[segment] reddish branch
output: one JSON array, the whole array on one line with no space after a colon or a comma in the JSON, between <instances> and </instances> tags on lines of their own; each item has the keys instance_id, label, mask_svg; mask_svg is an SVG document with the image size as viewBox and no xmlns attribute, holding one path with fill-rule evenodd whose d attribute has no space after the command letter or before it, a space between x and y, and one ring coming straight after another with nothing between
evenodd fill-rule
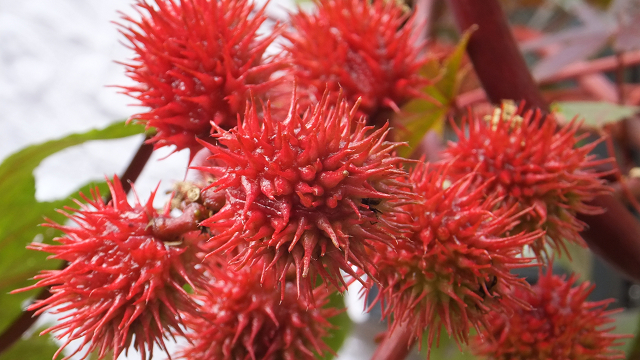
<instances>
[{"instance_id":1,"label":"reddish branch","mask_svg":"<svg viewBox=\"0 0 640 360\"><path fill-rule=\"evenodd\" d=\"M615 71L620 66L627 67L640 64L640 51L634 51L632 52L625 53L621 60L619 56L614 55L586 62L581 62L572 64L565 67L551 76L540 79L540 84L549 84L585 75L603 72L606 71Z\"/></svg>"},{"instance_id":2,"label":"reddish branch","mask_svg":"<svg viewBox=\"0 0 640 360\"><path fill-rule=\"evenodd\" d=\"M617 182L612 185L614 189L614 197L618 200L630 206L632 205L632 199L640 199L640 178L636 177L630 177L623 179L624 183L624 187L621 182Z\"/></svg>"},{"instance_id":3,"label":"reddish branch","mask_svg":"<svg viewBox=\"0 0 640 360\"><path fill-rule=\"evenodd\" d=\"M479 1L475 0L449 0L448 3L455 17L459 29L463 31L477 24L479 29L472 34L467 47L467 52L471 59L476 72L490 101L494 103L499 103L504 99L526 99L528 106L545 109L549 106L544 100L528 68L510 29L509 25L498 1L494 0Z\"/></svg>"},{"instance_id":4,"label":"reddish branch","mask_svg":"<svg viewBox=\"0 0 640 360\"><path fill-rule=\"evenodd\" d=\"M152 154L153 150L153 145L143 142L135 154L127 168L120 178L122 182L123 189L127 194L131 189L132 185L138 178ZM106 202L110 201L110 194L106 196Z\"/></svg>"},{"instance_id":5,"label":"reddish branch","mask_svg":"<svg viewBox=\"0 0 640 360\"><path fill-rule=\"evenodd\" d=\"M35 311L26 311L26 310L8 326L0 336L0 354L12 346L35 322L39 317L39 315L34 315ZM131 188L131 184L136 181L150 157L153 151L153 146L148 144L143 143L139 148L125 171L121 177L124 189L127 193ZM38 301L46 299L51 295L48 288L44 288L38 293L34 300ZM63 269L66 265L66 262L62 267ZM109 201L108 196L106 201Z\"/></svg>"},{"instance_id":6,"label":"reddish branch","mask_svg":"<svg viewBox=\"0 0 640 360\"><path fill-rule=\"evenodd\" d=\"M640 64L640 51L625 53L621 65L618 57L614 55L586 62L576 62L561 69L553 75L543 78L538 79L538 85L552 84L560 81L582 77L607 71L615 71L618 66L628 67ZM466 107L478 102L485 100L487 96L484 89L479 88L461 94L456 97L456 106L460 108ZM628 103L633 103L632 98L640 98L640 96L628 96Z\"/></svg>"},{"instance_id":7,"label":"reddish branch","mask_svg":"<svg viewBox=\"0 0 640 360\"><path fill-rule=\"evenodd\" d=\"M585 221L590 227L582 234L591 249L609 262L614 267L631 278L637 281L640 277L640 224L620 201L611 196L600 196L592 203L606 209L605 213L595 216L582 216L581 220Z\"/></svg>"},{"instance_id":8,"label":"reddish branch","mask_svg":"<svg viewBox=\"0 0 640 360\"><path fill-rule=\"evenodd\" d=\"M154 235L164 240L172 240L190 231L197 230L199 222L207 218L207 211L203 205L196 203L191 203L185 207L182 214L177 217L156 217L151 225Z\"/></svg>"},{"instance_id":9,"label":"reddish branch","mask_svg":"<svg viewBox=\"0 0 640 360\"><path fill-rule=\"evenodd\" d=\"M406 324L401 324L395 327L393 332L387 333L373 355L371 360L388 360L392 359L397 360L405 359L411 350L415 342L414 332Z\"/></svg>"}]
</instances>

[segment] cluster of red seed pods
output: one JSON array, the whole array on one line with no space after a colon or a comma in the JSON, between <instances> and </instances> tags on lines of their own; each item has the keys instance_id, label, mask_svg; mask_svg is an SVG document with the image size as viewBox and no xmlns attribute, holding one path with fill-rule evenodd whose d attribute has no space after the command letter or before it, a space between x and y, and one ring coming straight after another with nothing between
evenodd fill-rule
<instances>
[{"instance_id":1,"label":"cluster of red seed pods","mask_svg":"<svg viewBox=\"0 0 640 360\"><path fill-rule=\"evenodd\" d=\"M106 204L97 193L67 215L78 227L47 224L64 232L59 245L31 245L69 263L65 269L42 273L35 287L51 286L54 295L30 308L66 313L61 322L48 330L69 341L82 338L82 345L102 359L110 350L116 356L133 345L145 357L157 343L166 351L163 338L183 336L191 343L178 355L185 359L313 359L329 350L322 340L330 333L328 319L341 311L327 307L328 295L345 289L350 278L381 289L377 298L393 331L398 324L409 324L412 336L419 340L426 330L429 348L442 328L459 343L468 343L470 328L494 330L503 315L527 317L538 303L521 295L532 292L527 282L510 271L531 264L521 253L529 246L544 262L548 244L554 252L563 249L563 241L582 243L579 233L584 226L575 215L601 211L588 205L594 195L610 191L592 167L600 163L589 155L595 144L578 147L577 123L558 128L553 118L531 113L510 113L500 108L490 120L470 115L438 165L407 161L394 153L403 144L388 140L389 125L375 126L366 121L386 110L397 111L404 102L423 95L418 90L430 81L419 74L424 61L412 31L415 19L394 1L316 0L317 13L291 15L292 29L286 32L278 25L265 35L258 33L267 16L246 0L139 0L135 6L143 19L124 18L122 31L137 55L125 68L137 85L124 90L147 109L131 118L156 130L150 143L182 149L209 152L209 159L192 168L211 181L185 187L160 215L151 202L130 204L117 178L110 184L112 200ZM579 295L568 309L586 316L596 337L605 313L590 306L579 306ZM269 57L264 52L280 34L287 40L285 56ZM280 107L282 88L289 91L288 111L271 111L270 95ZM594 352L606 353L612 342L600 341ZM572 280L558 296L571 297ZM497 346L485 346L482 353L491 357ZM183 213L178 217L169 216L175 208Z\"/></svg>"}]
</instances>

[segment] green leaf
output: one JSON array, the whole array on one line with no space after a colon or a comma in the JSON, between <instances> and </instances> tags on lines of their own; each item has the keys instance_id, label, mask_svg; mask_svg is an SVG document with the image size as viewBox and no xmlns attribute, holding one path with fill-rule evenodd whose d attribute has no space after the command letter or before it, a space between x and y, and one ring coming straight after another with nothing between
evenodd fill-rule
<instances>
[{"instance_id":1,"label":"green leaf","mask_svg":"<svg viewBox=\"0 0 640 360\"><path fill-rule=\"evenodd\" d=\"M639 324L640 318L640 309L627 309L611 316L615 321L612 325L616 327L611 333L619 335L626 335L638 334L640 330ZM637 335L636 338L630 337L619 340L620 346L614 347L614 349L623 350L627 353L629 359L637 359L640 354L640 350Z\"/></svg>"},{"instance_id":2,"label":"green leaf","mask_svg":"<svg viewBox=\"0 0 640 360\"><path fill-rule=\"evenodd\" d=\"M454 104L454 100L458 93L460 84L467 71L460 69L468 41L476 27L472 27L464 33L453 52L441 63L436 60L431 61L424 65L421 71L423 76L427 78L437 78L436 82L427 86L422 90L429 99L414 99L403 106L397 121L398 127L397 132L399 141L407 142L409 146L398 149L400 157L409 157L426 133L431 130L442 132L446 115Z\"/></svg>"},{"instance_id":3,"label":"green leaf","mask_svg":"<svg viewBox=\"0 0 640 360\"><path fill-rule=\"evenodd\" d=\"M591 279L593 263L593 254L589 249L574 243L565 242L565 246L569 254L562 252L561 256L556 257L556 261L565 268L576 274L582 282Z\"/></svg>"},{"instance_id":4,"label":"green leaf","mask_svg":"<svg viewBox=\"0 0 640 360\"><path fill-rule=\"evenodd\" d=\"M567 122L577 117L580 120L584 119L583 126L594 128L598 128L609 123L614 123L629 117L640 111L640 107L621 105L607 102L585 101L567 101L565 102L556 102L552 104L552 110L559 116L561 121Z\"/></svg>"},{"instance_id":5,"label":"green leaf","mask_svg":"<svg viewBox=\"0 0 640 360\"><path fill-rule=\"evenodd\" d=\"M333 292L329 298L329 303L325 306L331 308L340 309L341 313L329 319L329 321L333 327L329 332L329 336L323 339L328 346L335 352L337 353L349 334L353 325L351 320L346 312L346 309L344 301L344 294L337 292ZM334 359L333 355L329 353L322 359L327 360Z\"/></svg>"},{"instance_id":6,"label":"green leaf","mask_svg":"<svg viewBox=\"0 0 640 360\"><path fill-rule=\"evenodd\" d=\"M37 290L12 295L8 294L10 291L30 285L32 281L28 281L41 270L60 267L60 260L46 260L47 254L26 249L25 246L35 240L49 242L56 234L52 229L37 226L43 222L45 217L57 222L64 222L66 217L54 209L74 205L71 197L77 197L77 190L70 194L68 198L51 202L38 202L35 197L35 178L33 173L37 166L47 157L66 148L92 140L103 140L120 138L143 133L143 127L136 125L124 126L124 122L119 122L101 130L93 130L80 134L73 134L63 138L27 147L11 155L0 164L0 227L0 298L0 307L2 311L0 318L0 333L21 313L23 302L36 294ZM98 184L87 184L78 190L87 193ZM101 191L106 192L106 187L103 182Z\"/></svg>"},{"instance_id":7,"label":"green leaf","mask_svg":"<svg viewBox=\"0 0 640 360\"><path fill-rule=\"evenodd\" d=\"M18 359L29 360L51 360L53 355L57 351L59 347L53 340L51 335L39 336L40 332L44 330L44 328L40 328L35 331L27 338L23 338L15 343L12 347L0 355L0 360L14 360Z\"/></svg>"}]
</instances>

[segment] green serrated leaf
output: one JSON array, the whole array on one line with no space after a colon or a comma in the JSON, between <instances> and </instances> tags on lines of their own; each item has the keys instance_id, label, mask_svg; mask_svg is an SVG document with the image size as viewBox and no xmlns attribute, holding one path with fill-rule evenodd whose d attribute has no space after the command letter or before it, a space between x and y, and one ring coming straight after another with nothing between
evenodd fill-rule
<instances>
[{"instance_id":1,"label":"green serrated leaf","mask_svg":"<svg viewBox=\"0 0 640 360\"><path fill-rule=\"evenodd\" d=\"M336 354L343 344L351 330L353 324L345 310L344 294L337 292L335 292L329 296L329 303L325 306L343 310L340 314L329 319L329 322L334 326L329 332L329 336L323 339L325 342ZM333 354L328 353L323 359L326 360L330 360L334 358Z\"/></svg>"},{"instance_id":2,"label":"green serrated leaf","mask_svg":"<svg viewBox=\"0 0 640 360\"><path fill-rule=\"evenodd\" d=\"M403 106L400 114L397 119L398 127L398 141L407 142L410 146L398 149L399 156L409 157L426 133L432 130L442 133L444 122L458 92L460 83L466 72L460 68L468 41L475 28L475 26L465 32L452 53L441 63L435 60L429 62L421 68L422 75L428 78L437 78L436 82L425 87L422 91L431 99L414 99Z\"/></svg>"},{"instance_id":3,"label":"green serrated leaf","mask_svg":"<svg viewBox=\"0 0 640 360\"><path fill-rule=\"evenodd\" d=\"M36 330L27 338L23 338L15 343L14 345L0 355L0 360L14 360L18 359L25 360L51 360L53 356L59 347L53 340L51 335L39 336L39 333L43 331L44 327Z\"/></svg>"},{"instance_id":4,"label":"green serrated leaf","mask_svg":"<svg viewBox=\"0 0 640 360\"><path fill-rule=\"evenodd\" d=\"M609 123L614 123L629 117L640 111L640 107L636 106L619 105L607 102L585 101L567 101L565 102L557 102L552 105L552 109L560 118L559 120L566 122L571 120L576 117L580 120L584 120L583 126L594 128L598 128Z\"/></svg>"},{"instance_id":5,"label":"green serrated leaf","mask_svg":"<svg viewBox=\"0 0 640 360\"><path fill-rule=\"evenodd\" d=\"M57 222L65 222L65 217L54 209L73 205L72 197L77 197L78 190L87 193L91 189L101 184L94 183L87 184L64 199L51 202L38 202L35 197L35 179L33 172L44 159L60 150L92 140L116 139L143 133L144 127L137 125L124 126L124 122L120 122L100 130L93 130L80 134L73 134L63 138L27 147L11 155L0 164L0 227L0 271L3 275L0 279L0 304L2 311L0 318L0 331L4 330L21 312L23 303L29 298L35 295L35 291L9 295L10 291L30 285L33 282L28 280L41 270L59 267L60 261L46 260L47 255L40 252L28 250L24 247L34 240L50 242L56 233L50 228L38 227L45 217ZM103 182L101 191L107 191Z\"/></svg>"}]
</instances>

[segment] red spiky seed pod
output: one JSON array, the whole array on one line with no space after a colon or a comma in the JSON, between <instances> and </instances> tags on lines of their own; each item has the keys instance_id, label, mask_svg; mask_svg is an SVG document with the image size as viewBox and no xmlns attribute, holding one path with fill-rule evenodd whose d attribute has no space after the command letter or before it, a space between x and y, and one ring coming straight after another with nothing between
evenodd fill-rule
<instances>
[{"instance_id":1,"label":"red spiky seed pod","mask_svg":"<svg viewBox=\"0 0 640 360\"><path fill-rule=\"evenodd\" d=\"M28 310L37 310L36 315L48 310L64 314L58 323L42 333L54 332L64 343L54 358L73 340L82 339L82 343L75 354L88 347L83 359L97 349L99 358L103 358L111 350L115 358L132 344L146 358L147 352L151 357L154 344L158 344L166 351L163 339L175 333L181 334L182 319L179 312L196 314L197 308L183 288L185 284L200 288L206 284L194 252L189 245L174 239L170 242L165 242L153 234L153 221L168 214L169 208L160 216L152 206L154 192L145 205L137 203L132 206L128 201L118 177L108 183L112 199L108 204L103 201L97 189L92 192L93 200L80 194L87 204L76 201L80 209L67 208L70 213L60 211L75 222L78 226L65 226L50 222L43 225L65 232L64 236L56 239L61 245L33 243L28 248L52 253L51 257L69 262L65 269L44 271L34 278L40 281L32 286L18 291L50 286L51 296L30 306Z\"/></svg>"},{"instance_id":2,"label":"red spiky seed pod","mask_svg":"<svg viewBox=\"0 0 640 360\"><path fill-rule=\"evenodd\" d=\"M505 311L513 307L529 306L510 294L509 289L529 287L526 282L510 272L513 268L526 267L531 259L521 257L522 248L542 235L541 231L504 237L504 233L517 223L513 211L493 212L496 200L484 198L485 189L473 187L475 173L452 183L448 180L446 168L420 163L411 174L410 182L413 192L422 196L423 200L405 207L412 217L404 215L404 221L413 223L414 229L413 235L395 245L396 251L376 244L376 250L372 255L377 268L374 272L380 283L380 292L377 298L381 303L384 318L392 319L390 331L400 324L406 323L420 340L425 332L429 349L443 327L459 343L467 344L470 325L477 329L484 324L488 310Z\"/></svg>"},{"instance_id":3,"label":"red spiky seed pod","mask_svg":"<svg viewBox=\"0 0 640 360\"><path fill-rule=\"evenodd\" d=\"M531 304L531 309L518 309L509 316L494 313L489 317L487 331L474 338L474 346L470 347L476 354L492 360L518 359L523 360L605 360L625 358L624 351L611 348L620 345L619 340L630 336L612 334L613 326L602 327L615 321L608 316L619 311L605 311L606 307L615 299L593 302L585 301L594 288L589 282L583 282L574 287L577 280L575 276L567 278L553 275L549 269L530 290L514 289L512 296L518 297Z\"/></svg>"},{"instance_id":4,"label":"red spiky seed pod","mask_svg":"<svg viewBox=\"0 0 640 360\"><path fill-rule=\"evenodd\" d=\"M565 242L586 246L579 232L585 229L585 224L576 218L577 214L599 214L604 210L589 204L597 195L608 194L611 190L601 178L603 174L593 168L598 165L610 163L612 159L597 160L595 155L589 155L598 142L579 146L579 142L587 138L589 134L577 135L581 123L574 120L565 126L559 127L554 118L529 111L522 116L507 104L500 109L496 109L493 115L483 119L469 114L460 128L453 126L459 138L458 142L450 142L444 153L453 175L463 176L471 171L478 172L481 183L489 183L487 193L505 197L502 206L507 207L518 205L521 210L531 208L520 219L521 223L514 231L545 229L546 236L533 243L531 247L541 261L546 261L548 257L546 249L547 244L555 252L566 252Z\"/></svg>"},{"instance_id":5,"label":"red spiky seed pod","mask_svg":"<svg viewBox=\"0 0 640 360\"><path fill-rule=\"evenodd\" d=\"M139 20L123 15L125 25L121 25L121 31L128 40L136 54L135 58L126 65L127 73L138 85L123 87L125 93L138 100L139 104L150 109L130 117L158 131L150 141L157 147L175 145L177 151L186 148L191 149L191 157L201 147L195 138L208 139L211 131L211 121L225 128L232 127L250 95L260 97L278 81L269 78L282 64L263 53L280 31L278 27L271 33L261 37L256 32L266 19L263 8L257 10L249 0L155 0L155 6L143 0L137 0L135 7L143 19Z\"/></svg>"},{"instance_id":6,"label":"red spiky seed pod","mask_svg":"<svg viewBox=\"0 0 640 360\"><path fill-rule=\"evenodd\" d=\"M215 137L222 146L206 145L213 154L212 159L223 162L226 166L197 168L211 173L218 178L209 188L216 191L202 193L206 197L224 192L226 200L224 207L201 224L213 232L209 247L216 252L240 251L232 261L240 267L264 258L265 271L277 276L282 280L291 266L295 267L299 292L310 294L318 275L339 289L345 285L340 269L356 277L351 265L369 269L370 259L365 252L368 242L393 243L400 234L402 225L392 222L391 217L397 209L396 203L412 195L401 190L396 178L406 173L397 166L405 160L395 156L392 151L402 144L385 141L387 126L372 132L372 128L352 119L357 107L351 108L339 95L334 108L327 97L301 117L296 103L298 99L294 90L290 111L286 119L272 119L268 106L260 117L254 103L248 108L243 121L230 131L218 128Z\"/></svg>"},{"instance_id":7,"label":"red spiky seed pod","mask_svg":"<svg viewBox=\"0 0 640 360\"><path fill-rule=\"evenodd\" d=\"M337 94L338 89L342 89L349 104L354 105L361 97L360 115L374 116L382 110L398 111L398 107L411 99L424 96L419 90L428 82L419 72L426 59L421 55L416 35L423 31L415 28L415 16L409 16L405 8L396 1L378 0L369 1L353 0L316 0L317 10L310 15L301 11L291 16L291 23L294 30L284 34L290 42L286 47L291 66L288 70L298 81L302 90L318 100L326 89Z\"/></svg>"},{"instance_id":8,"label":"red spiky seed pod","mask_svg":"<svg viewBox=\"0 0 640 360\"><path fill-rule=\"evenodd\" d=\"M238 360L252 359L259 360L311 360L331 349L321 339L327 336L331 326L328 319L340 313L338 309L324 307L328 302L328 293L324 287L315 288L313 300L298 297L295 283L287 281L284 287L285 295L282 299L279 288L272 278L264 280L260 271L250 267L244 267L237 272L223 265L213 271L213 281L206 292L195 296L197 302L201 304L202 312L201 316L185 315L185 322L192 331L187 332L187 338L192 345L182 351L181 357L187 360L204 360L215 359Z\"/></svg>"}]
</instances>

